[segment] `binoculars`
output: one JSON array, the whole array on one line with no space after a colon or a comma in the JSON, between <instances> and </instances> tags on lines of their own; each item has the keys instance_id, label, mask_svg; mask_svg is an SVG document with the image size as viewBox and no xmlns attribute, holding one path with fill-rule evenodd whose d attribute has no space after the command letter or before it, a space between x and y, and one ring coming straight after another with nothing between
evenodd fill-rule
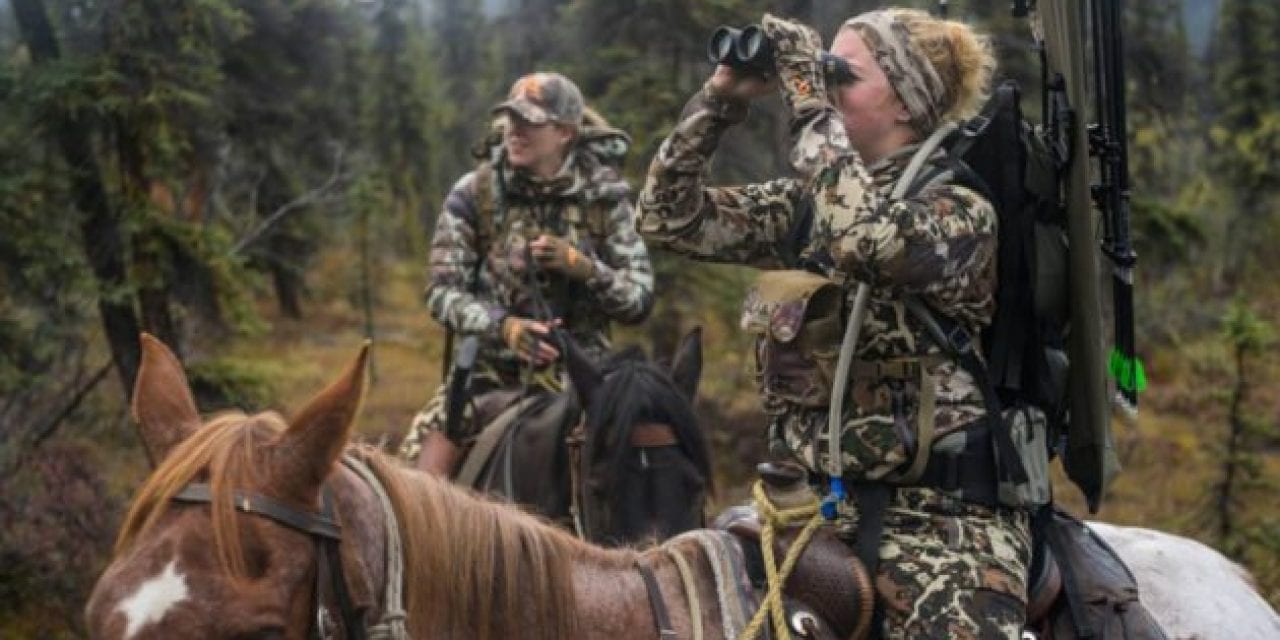
<instances>
[{"instance_id":1,"label":"binoculars","mask_svg":"<svg viewBox=\"0 0 1280 640\"><path fill-rule=\"evenodd\" d=\"M722 25L714 30L708 42L707 52L709 61L715 64L722 64L741 71L763 76L771 75L774 71L774 52L773 45L759 25L750 25L740 29Z\"/></svg>"},{"instance_id":2,"label":"binoculars","mask_svg":"<svg viewBox=\"0 0 1280 640\"><path fill-rule=\"evenodd\" d=\"M722 25L714 30L708 41L707 50L708 60L713 64L722 64L741 72L767 78L775 73L774 45L759 25L749 25L740 29ZM818 59L829 87L854 82L857 77L844 59L826 52L821 52Z\"/></svg>"}]
</instances>

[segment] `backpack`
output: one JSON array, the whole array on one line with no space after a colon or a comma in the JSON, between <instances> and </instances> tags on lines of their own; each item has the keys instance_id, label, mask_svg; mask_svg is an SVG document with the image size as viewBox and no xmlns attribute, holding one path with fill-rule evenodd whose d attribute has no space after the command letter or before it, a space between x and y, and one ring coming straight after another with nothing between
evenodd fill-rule
<instances>
[{"instance_id":1,"label":"backpack","mask_svg":"<svg viewBox=\"0 0 1280 640\"><path fill-rule=\"evenodd\" d=\"M964 366L980 380L986 374L988 409L1030 406L1043 411L1048 420L1047 453L1061 455L1069 477L1080 487L1094 512L1104 483L1120 469L1114 451L1107 395L1083 392L1106 387L1106 362L1102 342L1090 339L1089 325L1070 331L1072 308L1099 309L1101 292L1099 282L1071 280L1072 265L1091 256L1072 256L1077 251L1096 252L1095 239L1087 234L1069 236L1064 196L1072 152L1071 131L1077 125L1061 85L1047 86L1046 104L1054 101L1055 110L1046 112L1047 128L1032 127L1020 113L1020 93L1015 82L1001 83L980 115L958 127L943 127L926 141L906 168L913 176L904 192L908 198L933 182L951 179L984 194L993 205L998 217L997 311L991 324L978 336L988 365ZM949 318L908 300L908 307L936 339L968 335ZM1089 317L1077 318L1087 325Z\"/></svg>"},{"instance_id":2,"label":"backpack","mask_svg":"<svg viewBox=\"0 0 1280 640\"><path fill-rule=\"evenodd\" d=\"M1067 373L1066 336L1068 321L1068 249L1065 212L1058 189L1067 159L1053 152L1042 135L1023 118L1020 107L1021 93L1016 83L1010 80L999 85L979 115L957 127L940 129L933 149L927 140L918 153L923 164L912 179L903 196L911 197L937 181L953 180L984 195L993 206L998 216L996 314L979 337L986 363L989 380L1004 407L1025 403L1043 409L1055 431L1064 430ZM936 147L946 154L940 162L928 160ZM936 318L940 322L951 325L946 318Z\"/></svg>"}]
</instances>

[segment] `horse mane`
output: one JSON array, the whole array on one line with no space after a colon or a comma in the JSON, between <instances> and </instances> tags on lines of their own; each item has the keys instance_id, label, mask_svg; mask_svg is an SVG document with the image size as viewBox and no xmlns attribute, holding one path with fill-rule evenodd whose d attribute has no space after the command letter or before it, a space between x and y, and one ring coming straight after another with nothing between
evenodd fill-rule
<instances>
[{"instance_id":1,"label":"horse mane","mask_svg":"<svg viewBox=\"0 0 1280 640\"><path fill-rule=\"evenodd\" d=\"M562 529L514 506L483 498L471 490L429 475L407 470L396 461L370 448L362 448L363 455L385 487L399 519L405 558L405 601L411 625L419 637L436 633L449 638L568 638L580 636L572 572L574 560L585 560L597 566L630 571L637 554L631 550L607 550L584 543Z\"/></svg>"},{"instance_id":2,"label":"horse mane","mask_svg":"<svg viewBox=\"0 0 1280 640\"><path fill-rule=\"evenodd\" d=\"M603 380L594 395L592 406L586 411L588 432L593 436L586 439L584 454L589 464L621 465L630 448L628 444L636 425L643 422L665 423L673 428L680 447L706 481L708 490L713 490L710 456L705 436L699 426L690 401L677 387L666 370L631 350L624 350L607 359L602 368ZM614 483L623 474L614 474Z\"/></svg>"},{"instance_id":3,"label":"horse mane","mask_svg":"<svg viewBox=\"0 0 1280 640\"><path fill-rule=\"evenodd\" d=\"M383 484L397 515L404 554L404 599L411 635L459 638L566 638L580 635L572 572L574 560L585 560L599 567L629 569L636 558L634 550L607 551L584 543L532 514L478 497L474 492L408 469L371 447L354 445L346 452L366 461ZM254 415L232 412L218 415L172 450L139 490L124 521L114 550L117 556L129 549L166 513L173 496L193 480L211 483L213 535L220 566L235 579L246 576L246 561L231 495L237 489L264 483L268 467L265 445L288 426L274 411Z\"/></svg>"},{"instance_id":4,"label":"horse mane","mask_svg":"<svg viewBox=\"0 0 1280 640\"><path fill-rule=\"evenodd\" d=\"M241 579L247 575L246 562L233 501L234 490L249 484L262 484L267 466L257 443L269 441L288 427L286 421L276 412L264 412L250 416L234 410L218 415L179 444L164 458L138 491L126 515L114 548L114 555L118 556L155 525L168 510L174 496L191 482L204 481L210 484L212 496L212 530L219 564L232 578Z\"/></svg>"}]
</instances>

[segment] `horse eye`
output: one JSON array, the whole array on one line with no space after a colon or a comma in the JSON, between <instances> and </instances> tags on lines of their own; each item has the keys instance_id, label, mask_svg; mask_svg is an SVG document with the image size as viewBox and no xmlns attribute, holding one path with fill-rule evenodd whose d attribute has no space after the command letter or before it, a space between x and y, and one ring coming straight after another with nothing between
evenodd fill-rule
<instances>
[{"instance_id":1,"label":"horse eye","mask_svg":"<svg viewBox=\"0 0 1280 640\"><path fill-rule=\"evenodd\" d=\"M249 577L257 579L265 576L267 572L270 562L270 554L265 548L257 547L256 545L245 549L246 572Z\"/></svg>"}]
</instances>

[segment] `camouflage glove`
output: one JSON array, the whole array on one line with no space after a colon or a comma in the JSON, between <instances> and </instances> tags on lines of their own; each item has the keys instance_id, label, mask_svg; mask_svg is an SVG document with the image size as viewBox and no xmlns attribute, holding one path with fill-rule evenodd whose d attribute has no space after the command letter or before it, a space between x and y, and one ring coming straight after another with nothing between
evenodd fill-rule
<instances>
[{"instance_id":1,"label":"camouflage glove","mask_svg":"<svg viewBox=\"0 0 1280 640\"><path fill-rule=\"evenodd\" d=\"M594 260L585 255L565 239L556 236L544 235L536 239L531 245L533 257L541 268L561 273L571 279L584 282L595 275L596 267Z\"/></svg>"},{"instance_id":2,"label":"camouflage glove","mask_svg":"<svg viewBox=\"0 0 1280 640\"><path fill-rule=\"evenodd\" d=\"M794 117L799 118L828 105L823 74L819 60L823 49L821 38L811 27L766 13L760 24L774 47L776 65L783 97L791 108Z\"/></svg>"},{"instance_id":3,"label":"camouflage glove","mask_svg":"<svg viewBox=\"0 0 1280 640\"><path fill-rule=\"evenodd\" d=\"M559 358L559 352L551 343L550 332L552 327L559 324L558 320L551 323L545 323L525 318L509 316L502 323L502 338L504 343L522 359L538 366L548 364Z\"/></svg>"}]
</instances>

